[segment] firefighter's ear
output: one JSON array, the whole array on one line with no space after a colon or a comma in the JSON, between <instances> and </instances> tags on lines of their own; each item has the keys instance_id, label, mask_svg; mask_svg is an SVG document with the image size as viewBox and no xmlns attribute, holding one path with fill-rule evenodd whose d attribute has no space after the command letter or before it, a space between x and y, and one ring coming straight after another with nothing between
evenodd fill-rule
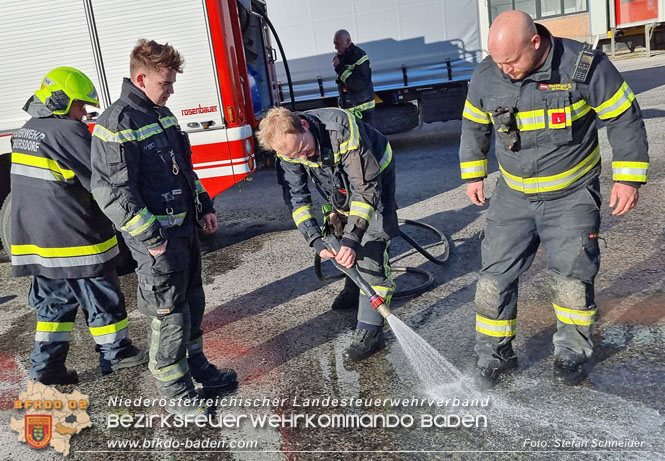
<instances>
[{"instance_id":1,"label":"firefighter's ear","mask_svg":"<svg viewBox=\"0 0 665 461\"><path fill-rule=\"evenodd\" d=\"M301 126L305 128L307 130L309 130L310 126L307 120L305 119L301 119Z\"/></svg>"},{"instance_id":2,"label":"firefighter's ear","mask_svg":"<svg viewBox=\"0 0 665 461\"><path fill-rule=\"evenodd\" d=\"M138 86L141 88L145 88L145 80L146 74L144 73L140 73L136 75L135 79L137 83L137 87Z\"/></svg>"}]
</instances>

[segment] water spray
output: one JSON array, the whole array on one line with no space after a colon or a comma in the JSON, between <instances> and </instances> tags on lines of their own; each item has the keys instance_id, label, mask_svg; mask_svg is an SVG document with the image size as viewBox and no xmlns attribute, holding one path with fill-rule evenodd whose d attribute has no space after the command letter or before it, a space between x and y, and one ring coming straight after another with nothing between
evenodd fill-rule
<instances>
[{"instance_id":1,"label":"water spray","mask_svg":"<svg viewBox=\"0 0 665 461\"><path fill-rule=\"evenodd\" d=\"M360 274L355 264L351 268L347 268L338 263L335 259L331 259L331 260L335 267L344 273L359 287L362 292L370 298L371 306L375 309L386 319L392 314L384 298L377 293L363 278ZM338 239L334 235L330 234L323 239L327 249L336 255L339 252L341 245Z\"/></svg>"}]
</instances>

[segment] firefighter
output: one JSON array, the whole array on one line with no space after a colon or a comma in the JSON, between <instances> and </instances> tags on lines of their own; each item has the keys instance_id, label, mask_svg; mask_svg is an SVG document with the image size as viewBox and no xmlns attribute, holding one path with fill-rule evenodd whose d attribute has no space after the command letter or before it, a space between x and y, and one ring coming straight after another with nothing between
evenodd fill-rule
<instances>
[{"instance_id":1,"label":"firefighter","mask_svg":"<svg viewBox=\"0 0 665 461\"><path fill-rule=\"evenodd\" d=\"M371 66L368 56L363 50L352 43L350 33L342 28L335 33L333 43L337 53L331 60L337 76L337 82L339 89L339 107L346 109L351 112L366 123L372 124L375 105L373 85L371 78Z\"/></svg>"},{"instance_id":2,"label":"firefighter","mask_svg":"<svg viewBox=\"0 0 665 461\"><path fill-rule=\"evenodd\" d=\"M333 258L348 269L356 263L361 274L388 303L395 287L391 277L388 255L389 240L398 234L395 198L395 171L391 148L386 138L371 126L359 121L348 111L336 108L315 109L296 114L284 108L272 108L259 125L258 139L263 148L275 150L282 161L290 196L292 215L296 225L309 244L324 258ZM360 296L356 330L351 345L342 353L345 358L352 361L362 360L385 346L383 331L383 318L371 305L367 296ZM322 239L322 234L315 218L307 182L308 176L327 202L325 218L332 232L341 238L341 250L335 255L327 250Z\"/></svg>"},{"instance_id":3,"label":"firefighter","mask_svg":"<svg viewBox=\"0 0 665 461\"><path fill-rule=\"evenodd\" d=\"M169 399L168 412L185 415L211 411L197 399L193 379L202 385L205 391L227 389L236 384L236 373L230 369L217 369L204 355L201 325L205 304L201 275L200 245L196 230L200 225L205 233L214 233L218 226L211 199L193 170L190 145L187 134L181 131L176 118L165 105L173 90L176 74L182 72L183 58L171 45L141 39L130 55L130 79L123 79L121 95L99 118L93 132L93 191L103 210L122 232L137 264L138 286L137 302L139 310L149 317L150 369L162 396Z\"/></svg>"},{"instance_id":4,"label":"firefighter","mask_svg":"<svg viewBox=\"0 0 665 461\"><path fill-rule=\"evenodd\" d=\"M489 55L474 71L465 104L460 152L461 170L469 199L478 206L486 203L483 186L487 173L487 154L493 129L496 135L495 149L501 173L489 208L482 249L482 265L476 291L476 353L480 383L491 386L508 370L518 365L512 346L516 331L516 308L519 278L530 266L541 242L546 250L551 299L557 320L557 329L554 335L554 380L566 384L576 384L585 378L593 348L591 335L597 308L594 298L594 279L599 268L599 232L601 199L599 181L601 164L596 118L605 122L613 152L612 171L614 183L609 203L614 215L622 215L636 206L640 184L647 182L648 146L640 109L632 91L606 56L575 41L556 37L521 11L507 11L497 17L489 30Z\"/></svg>"},{"instance_id":5,"label":"firefighter","mask_svg":"<svg viewBox=\"0 0 665 461\"><path fill-rule=\"evenodd\" d=\"M45 75L40 87L22 108L32 117L12 138L12 154L11 263L14 276L32 276L28 303L35 309L37 320L34 349L30 358L30 378L45 385L78 383L77 372L66 369L65 362L78 305L84 310L87 324L96 343L102 374L147 363L146 351L135 348L127 335L127 314L115 267L116 257L119 252L115 232L111 223L102 213L90 192L90 132L82 120L86 113L85 105L100 106L94 85L84 73L70 67L57 67Z\"/></svg>"}]
</instances>

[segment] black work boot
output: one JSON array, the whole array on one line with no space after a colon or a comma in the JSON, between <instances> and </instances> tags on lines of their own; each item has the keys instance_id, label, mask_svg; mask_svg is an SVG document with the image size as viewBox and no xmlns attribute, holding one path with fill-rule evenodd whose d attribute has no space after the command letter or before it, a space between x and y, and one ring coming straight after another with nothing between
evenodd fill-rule
<instances>
[{"instance_id":1,"label":"black work boot","mask_svg":"<svg viewBox=\"0 0 665 461\"><path fill-rule=\"evenodd\" d=\"M184 377L174 382L165 383L161 382L157 382L157 386L161 396L165 399L167 403L164 408L168 413L184 417L195 417L201 415L210 415L214 413L214 407L210 407L203 402L196 392L192 380L191 376L188 372Z\"/></svg>"},{"instance_id":2,"label":"black work boot","mask_svg":"<svg viewBox=\"0 0 665 461\"><path fill-rule=\"evenodd\" d=\"M352 342L348 348L343 351L343 358L353 361L359 361L368 357L386 346L385 337L382 329L374 329L372 330L359 328L354 331Z\"/></svg>"},{"instance_id":3,"label":"black work boot","mask_svg":"<svg viewBox=\"0 0 665 461\"><path fill-rule=\"evenodd\" d=\"M237 376L234 370L227 368L217 369L217 367L209 362L203 353L199 353L194 355L190 355L187 360L193 379L202 385L205 390L221 390L234 388L237 384Z\"/></svg>"},{"instance_id":4,"label":"black work boot","mask_svg":"<svg viewBox=\"0 0 665 461\"><path fill-rule=\"evenodd\" d=\"M331 309L336 310L349 310L353 309L357 310L359 305L359 298L360 290L358 286L347 277L346 276L344 288L337 296L334 300L331 306Z\"/></svg>"},{"instance_id":5,"label":"black work boot","mask_svg":"<svg viewBox=\"0 0 665 461\"><path fill-rule=\"evenodd\" d=\"M581 383L587 376L587 371L585 368L586 361L579 363L574 362L570 360L560 359L555 359L553 369L553 377L556 382L568 385L576 385Z\"/></svg>"},{"instance_id":6,"label":"black work boot","mask_svg":"<svg viewBox=\"0 0 665 461\"><path fill-rule=\"evenodd\" d=\"M145 364L149 361L148 351L145 349L141 349L131 346L126 348L123 352L119 354L121 357L119 361L112 363L105 359L100 360L100 367L102 375L107 375L119 370L133 367Z\"/></svg>"},{"instance_id":7,"label":"black work boot","mask_svg":"<svg viewBox=\"0 0 665 461\"><path fill-rule=\"evenodd\" d=\"M476 376L475 383L480 390L489 390L506 377L508 371L517 368L518 365L517 358L514 356L505 361L502 361L500 365L495 367L484 367L478 366Z\"/></svg>"},{"instance_id":8,"label":"black work boot","mask_svg":"<svg viewBox=\"0 0 665 461\"><path fill-rule=\"evenodd\" d=\"M40 373L32 379L45 385L57 385L55 384L64 385L75 384L79 383L79 379L76 370L68 370L63 366L62 368L47 370Z\"/></svg>"}]
</instances>

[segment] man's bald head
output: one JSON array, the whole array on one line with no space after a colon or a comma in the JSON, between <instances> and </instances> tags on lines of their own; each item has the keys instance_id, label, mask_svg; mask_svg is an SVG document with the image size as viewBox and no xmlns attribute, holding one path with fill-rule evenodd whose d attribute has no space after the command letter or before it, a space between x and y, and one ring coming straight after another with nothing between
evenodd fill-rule
<instances>
[{"instance_id":1,"label":"man's bald head","mask_svg":"<svg viewBox=\"0 0 665 461\"><path fill-rule=\"evenodd\" d=\"M544 60L544 55L548 50L548 44L543 44L535 24L529 15L519 10L511 10L504 12L497 16L490 28L488 46L491 57L503 72L508 75L514 80L521 80L532 71L541 65Z\"/></svg>"},{"instance_id":2,"label":"man's bald head","mask_svg":"<svg viewBox=\"0 0 665 461\"><path fill-rule=\"evenodd\" d=\"M339 55L343 54L348 47L351 43L351 37L349 32L344 29L340 29L335 33L333 42L336 50Z\"/></svg>"}]
</instances>

